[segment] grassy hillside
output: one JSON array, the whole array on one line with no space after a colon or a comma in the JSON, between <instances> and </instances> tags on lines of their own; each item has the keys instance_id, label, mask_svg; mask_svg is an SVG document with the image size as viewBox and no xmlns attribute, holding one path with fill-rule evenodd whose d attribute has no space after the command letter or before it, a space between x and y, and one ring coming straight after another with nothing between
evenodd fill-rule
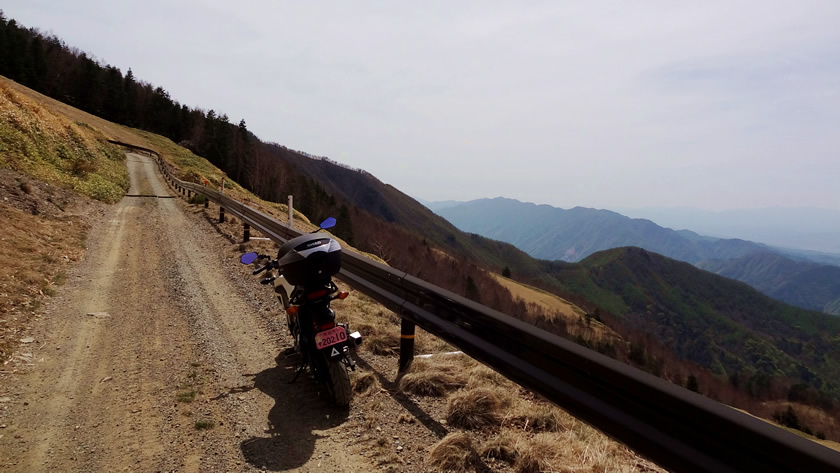
<instances>
[{"instance_id":1,"label":"grassy hillside","mask_svg":"<svg viewBox=\"0 0 840 473\"><path fill-rule=\"evenodd\" d=\"M21 172L43 181L60 185L104 202L117 202L129 187L128 175L123 163L124 155L118 148L108 143L106 135L83 122L71 120L46 108L11 88L5 79L0 83L0 166Z\"/></svg>"}]
</instances>

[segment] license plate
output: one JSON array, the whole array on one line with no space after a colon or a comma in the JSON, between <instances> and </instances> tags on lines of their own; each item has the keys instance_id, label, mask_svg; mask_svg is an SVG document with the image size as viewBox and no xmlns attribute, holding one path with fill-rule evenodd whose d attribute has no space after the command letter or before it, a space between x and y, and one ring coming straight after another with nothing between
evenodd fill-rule
<instances>
[{"instance_id":1,"label":"license plate","mask_svg":"<svg viewBox=\"0 0 840 473\"><path fill-rule=\"evenodd\" d=\"M315 335L316 348L321 349L347 341L347 336L346 329L340 325L333 328L319 333Z\"/></svg>"}]
</instances>

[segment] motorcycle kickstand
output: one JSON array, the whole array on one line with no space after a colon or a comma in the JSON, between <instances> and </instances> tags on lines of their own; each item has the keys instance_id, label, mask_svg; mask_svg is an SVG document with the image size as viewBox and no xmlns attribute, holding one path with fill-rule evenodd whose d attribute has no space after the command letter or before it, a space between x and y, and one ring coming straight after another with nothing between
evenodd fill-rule
<instances>
[{"instance_id":1,"label":"motorcycle kickstand","mask_svg":"<svg viewBox=\"0 0 840 473\"><path fill-rule=\"evenodd\" d=\"M306 367L306 363L302 363L299 368L298 368L294 377L288 384L292 384L295 383L301 373Z\"/></svg>"}]
</instances>

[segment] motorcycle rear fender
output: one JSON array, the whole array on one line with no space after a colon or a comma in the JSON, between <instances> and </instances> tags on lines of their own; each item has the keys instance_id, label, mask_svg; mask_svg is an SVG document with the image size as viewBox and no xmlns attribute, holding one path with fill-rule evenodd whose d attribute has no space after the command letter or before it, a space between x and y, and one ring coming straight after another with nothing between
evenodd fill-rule
<instances>
[{"instance_id":1,"label":"motorcycle rear fender","mask_svg":"<svg viewBox=\"0 0 840 473\"><path fill-rule=\"evenodd\" d=\"M290 300L295 287L289 284L287 280L281 275L274 280L275 292L277 295L283 306L284 310L288 309L290 306Z\"/></svg>"}]
</instances>

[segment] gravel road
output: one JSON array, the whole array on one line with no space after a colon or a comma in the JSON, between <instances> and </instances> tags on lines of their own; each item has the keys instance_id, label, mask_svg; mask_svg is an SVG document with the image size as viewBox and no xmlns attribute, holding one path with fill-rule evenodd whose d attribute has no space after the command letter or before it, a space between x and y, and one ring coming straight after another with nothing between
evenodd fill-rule
<instances>
[{"instance_id":1,"label":"gravel road","mask_svg":"<svg viewBox=\"0 0 840 473\"><path fill-rule=\"evenodd\" d=\"M352 453L353 436L344 431L349 412L330 408L308 376L291 385L296 360L277 353L290 344L277 323L271 324L266 299L254 296L245 284L259 287L232 271L231 243L216 236L209 238L210 223L185 211L186 206L175 198L127 197L113 207L88 236L88 258L75 268L60 294L52 300L34 330L34 340L20 349L32 363L21 373L3 376L0 403L0 470L14 472L61 471L314 471L359 472L377 469L366 457ZM173 196L160 177L152 158L130 153L126 160L131 177L130 195Z\"/></svg>"}]
</instances>

